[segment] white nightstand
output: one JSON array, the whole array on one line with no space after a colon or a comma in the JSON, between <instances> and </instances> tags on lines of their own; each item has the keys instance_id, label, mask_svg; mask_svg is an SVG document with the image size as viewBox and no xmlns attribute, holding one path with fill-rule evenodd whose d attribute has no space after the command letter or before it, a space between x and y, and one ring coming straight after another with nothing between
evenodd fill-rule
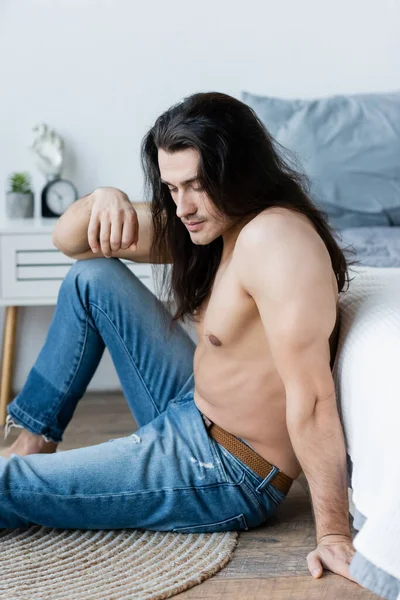
<instances>
[{"instance_id":1,"label":"white nightstand","mask_svg":"<svg viewBox=\"0 0 400 600\"><path fill-rule=\"evenodd\" d=\"M3 349L1 371L0 412L0 426L5 424L7 403L11 400L12 391L13 366L18 310L18 306L43 305L55 305L62 280L75 260L66 256L54 246L51 235L58 219L32 218L30 219L18 219L0 222L0 306L6 306L3 339ZM124 263L137 275L154 294L154 285L151 265L147 263L140 263L119 259Z\"/></svg>"}]
</instances>

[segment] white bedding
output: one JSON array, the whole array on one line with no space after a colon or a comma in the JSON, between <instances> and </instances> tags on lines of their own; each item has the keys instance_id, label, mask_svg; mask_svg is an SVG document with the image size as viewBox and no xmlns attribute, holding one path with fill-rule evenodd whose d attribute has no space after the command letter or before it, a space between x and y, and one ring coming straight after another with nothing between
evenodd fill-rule
<instances>
[{"instance_id":1,"label":"white bedding","mask_svg":"<svg viewBox=\"0 0 400 600\"><path fill-rule=\"evenodd\" d=\"M354 546L368 561L400 581L400 268L386 268L360 267L352 269L354 279L350 284L350 289L342 295L340 302L341 320L339 343L334 368L334 374L339 408L343 422L346 437L347 449L353 464L351 483L355 508L366 517L366 521L354 540Z\"/></svg>"}]
</instances>

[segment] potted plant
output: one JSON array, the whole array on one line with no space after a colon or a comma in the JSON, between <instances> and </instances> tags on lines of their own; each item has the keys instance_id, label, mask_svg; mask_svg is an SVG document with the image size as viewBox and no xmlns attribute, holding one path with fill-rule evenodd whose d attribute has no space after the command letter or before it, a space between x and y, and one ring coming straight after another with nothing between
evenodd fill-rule
<instances>
[{"instance_id":1,"label":"potted plant","mask_svg":"<svg viewBox=\"0 0 400 600\"><path fill-rule=\"evenodd\" d=\"M6 214L8 218L26 218L33 217L34 213L34 197L31 186L31 179L29 173L25 172L13 172L9 178L9 190L6 195Z\"/></svg>"}]
</instances>

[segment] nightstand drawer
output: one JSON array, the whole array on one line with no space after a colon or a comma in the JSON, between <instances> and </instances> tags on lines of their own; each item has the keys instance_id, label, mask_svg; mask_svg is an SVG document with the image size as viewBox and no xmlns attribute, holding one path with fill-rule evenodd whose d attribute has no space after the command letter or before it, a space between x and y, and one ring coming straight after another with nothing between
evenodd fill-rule
<instances>
[{"instance_id":1,"label":"nightstand drawer","mask_svg":"<svg viewBox=\"0 0 400 600\"><path fill-rule=\"evenodd\" d=\"M51 235L45 234L36 235L2 235L1 240L1 278L2 296L4 300L10 299L35 298L49 298L54 297L55 302L61 283L71 266L76 260L66 256L53 245ZM133 262L122 259L123 263L142 280L145 285L154 293L153 281L150 264Z\"/></svg>"}]
</instances>

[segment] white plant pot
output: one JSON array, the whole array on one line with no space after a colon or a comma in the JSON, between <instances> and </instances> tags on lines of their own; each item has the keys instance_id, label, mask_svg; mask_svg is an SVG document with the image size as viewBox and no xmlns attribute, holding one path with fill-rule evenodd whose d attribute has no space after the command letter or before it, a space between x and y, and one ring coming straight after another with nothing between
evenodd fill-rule
<instances>
[{"instance_id":1,"label":"white plant pot","mask_svg":"<svg viewBox=\"0 0 400 600\"><path fill-rule=\"evenodd\" d=\"M34 198L32 193L25 193L7 192L6 197L6 216L11 219L24 218L28 218L33 217L34 213Z\"/></svg>"}]
</instances>

